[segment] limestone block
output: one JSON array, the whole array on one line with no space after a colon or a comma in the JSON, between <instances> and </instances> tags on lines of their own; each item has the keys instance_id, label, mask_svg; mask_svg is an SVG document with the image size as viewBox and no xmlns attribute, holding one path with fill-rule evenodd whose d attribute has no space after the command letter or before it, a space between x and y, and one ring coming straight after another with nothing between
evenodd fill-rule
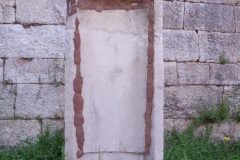
<instances>
[{"instance_id":1,"label":"limestone block","mask_svg":"<svg viewBox=\"0 0 240 160\"><path fill-rule=\"evenodd\" d=\"M195 3L190 3L186 2L185 5L185 9L184 22L185 26L183 26L187 29L204 30L208 31L229 32L234 32L235 30L233 8L232 6L222 5L211 4Z\"/></svg>"},{"instance_id":2,"label":"limestone block","mask_svg":"<svg viewBox=\"0 0 240 160\"><path fill-rule=\"evenodd\" d=\"M64 121L63 119L61 120L44 119L42 122L42 126L43 132L48 128L46 127L49 127L50 133L53 134L55 130L59 129L60 130L64 129Z\"/></svg>"},{"instance_id":3,"label":"limestone block","mask_svg":"<svg viewBox=\"0 0 240 160\"><path fill-rule=\"evenodd\" d=\"M164 30L163 33L163 41L164 61L196 61L199 59L198 42L198 36L196 32L195 31L191 31L177 30L176 31L170 30Z\"/></svg>"},{"instance_id":4,"label":"limestone block","mask_svg":"<svg viewBox=\"0 0 240 160\"><path fill-rule=\"evenodd\" d=\"M191 121L187 119L164 119L164 128L165 132L170 131L174 128L180 132L182 132L186 130L188 126Z\"/></svg>"},{"instance_id":5,"label":"limestone block","mask_svg":"<svg viewBox=\"0 0 240 160\"><path fill-rule=\"evenodd\" d=\"M41 126L39 122L36 120L1 120L0 123L0 143L1 145L12 146L16 145L20 140L24 140L28 137L32 137L35 139L38 134L39 134L41 130Z\"/></svg>"},{"instance_id":6,"label":"limestone block","mask_svg":"<svg viewBox=\"0 0 240 160\"><path fill-rule=\"evenodd\" d=\"M223 87L209 86L191 86L187 85L189 86L178 86L180 87L174 86L170 87L166 87L164 91L164 98L165 102L164 107L164 114L165 118L171 118L169 119L176 118L186 118L195 113L196 113L197 109L202 103L206 104L206 106L210 106L211 104L219 101L223 99L222 98Z\"/></svg>"},{"instance_id":7,"label":"limestone block","mask_svg":"<svg viewBox=\"0 0 240 160\"><path fill-rule=\"evenodd\" d=\"M177 70L176 62L164 62L164 84L167 85L178 85Z\"/></svg>"},{"instance_id":8,"label":"limestone block","mask_svg":"<svg viewBox=\"0 0 240 160\"><path fill-rule=\"evenodd\" d=\"M239 66L235 64L227 64L223 65L219 64L210 64L210 84L221 85L227 85L238 84L240 79L240 66Z\"/></svg>"},{"instance_id":9,"label":"limestone block","mask_svg":"<svg viewBox=\"0 0 240 160\"><path fill-rule=\"evenodd\" d=\"M239 62L240 60L240 56L239 52L240 48L240 43L239 38L240 40L240 34L237 33L233 34L223 33L219 33L213 32L215 33L203 32L199 32L199 38L200 58L200 62L212 61L219 62L220 55L225 55L225 57L229 59L229 62Z\"/></svg>"},{"instance_id":10,"label":"limestone block","mask_svg":"<svg viewBox=\"0 0 240 160\"><path fill-rule=\"evenodd\" d=\"M4 65L4 61L6 61L0 58L0 67L3 67Z\"/></svg>"},{"instance_id":11,"label":"limestone block","mask_svg":"<svg viewBox=\"0 0 240 160\"><path fill-rule=\"evenodd\" d=\"M238 32L239 34L240 30L240 6L235 6L234 9L235 18L236 28L236 32Z\"/></svg>"},{"instance_id":12,"label":"limestone block","mask_svg":"<svg viewBox=\"0 0 240 160\"><path fill-rule=\"evenodd\" d=\"M184 7L184 3L180 2L163 1L163 27L166 29L182 29L183 27L183 23Z\"/></svg>"},{"instance_id":13,"label":"limestone block","mask_svg":"<svg viewBox=\"0 0 240 160\"><path fill-rule=\"evenodd\" d=\"M100 153L101 159L106 160L115 160L113 159L120 160L145 160L145 156L143 154L129 153L119 153L109 152L104 152L105 150L102 148L100 148ZM83 160L94 160L99 159L99 153L89 153L91 154L86 154L80 159ZM109 151L107 149L106 149L106 151Z\"/></svg>"},{"instance_id":14,"label":"limestone block","mask_svg":"<svg viewBox=\"0 0 240 160\"><path fill-rule=\"evenodd\" d=\"M45 59L17 58L9 58L6 60L5 71L5 79L10 79L15 83L40 83L38 84L45 83L55 83L55 84L59 83L64 84L64 68L65 70L64 64L64 60L62 59Z\"/></svg>"},{"instance_id":15,"label":"limestone block","mask_svg":"<svg viewBox=\"0 0 240 160\"><path fill-rule=\"evenodd\" d=\"M0 100L0 119L13 118L14 116L14 100L16 92L16 85L4 84L0 84L0 98L3 98L1 99Z\"/></svg>"},{"instance_id":16,"label":"limestone block","mask_svg":"<svg viewBox=\"0 0 240 160\"><path fill-rule=\"evenodd\" d=\"M179 80L179 84L209 84L209 66L208 64L200 63L178 63L177 65Z\"/></svg>"},{"instance_id":17,"label":"limestone block","mask_svg":"<svg viewBox=\"0 0 240 160\"><path fill-rule=\"evenodd\" d=\"M111 32L119 32L135 34L148 34L148 9L139 9L137 10L129 10L131 11L117 10L103 11L100 13L93 10L87 10L81 11L83 10L78 10L78 15L82 27L91 28L91 29L100 30Z\"/></svg>"},{"instance_id":18,"label":"limestone block","mask_svg":"<svg viewBox=\"0 0 240 160\"><path fill-rule=\"evenodd\" d=\"M239 0L177 0L175 1L188 2L201 2L205 3L218 4L222 4L235 5L239 3Z\"/></svg>"},{"instance_id":19,"label":"limestone block","mask_svg":"<svg viewBox=\"0 0 240 160\"><path fill-rule=\"evenodd\" d=\"M33 58L64 58L65 48L65 26L54 26L50 25L46 26L47 25L39 26L32 26L28 28L25 28L21 25L15 25L8 24L0 26L0 45L1 43L0 57L4 57L4 56L8 57Z\"/></svg>"},{"instance_id":20,"label":"limestone block","mask_svg":"<svg viewBox=\"0 0 240 160\"><path fill-rule=\"evenodd\" d=\"M236 86L224 86L224 91L223 98L227 98L230 102L230 115L234 114L232 113L237 113L239 109L240 103L240 89L239 85L234 85Z\"/></svg>"},{"instance_id":21,"label":"limestone block","mask_svg":"<svg viewBox=\"0 0 240 160\"><path fill-rule=\"evenodd\" d=\"M15 4L15 0L1 0L0 3L0 23L11 23L15 22L15 10L14 8Z\"/></svg>"},{"instance_id":22,"label":"limestone block","mask_svg":"<svg viewBox=\"0 0 240 160\"><path fill-rule=\"evenodd\" d=\"M45 1L39 0L16 0L16 8L17 6L16 14L16 18L17 22L19 22L23 24L35 23L44 24L65 24L67 15L67 1L65 0L49 0Z\"/></svg>"},{"instance_id":23,"label":"limestone block","mask_svg":"<svg viewBox=\"0 0 240 160\"><path fill-rule=\"evenodd\" d=\"M233 132L232 137L236 140L238 140L239 136L240 138L239 132L240 134L240 123L239 122L232 125Z\"/></svg>"},{"instance_id":24,"label":"limestone block","mask_svg":"<svg viewBox=\"0 0 240 160\"><path fill-rule=\"evenodd\" d=\"M0 67L0 83L4 82L3 81L3 67Z\"/></svg>"},{"instance_id":25,"label":"limestone block","mask_svg":"<svg viewBox=\"0 0 240 160\"><path fill-rule=\"evenodd\" d=\"M19 84L17 85L17 89L18 95L16 101L16 106L15 115L24 118L37 118L35 117L39 116L42 118L62 118L64 114L64 101L63 97L64 91L64 87L60 85L60 86L49 85L43 84L45 85L33 84Z\"/></svg>"}]
</instances>

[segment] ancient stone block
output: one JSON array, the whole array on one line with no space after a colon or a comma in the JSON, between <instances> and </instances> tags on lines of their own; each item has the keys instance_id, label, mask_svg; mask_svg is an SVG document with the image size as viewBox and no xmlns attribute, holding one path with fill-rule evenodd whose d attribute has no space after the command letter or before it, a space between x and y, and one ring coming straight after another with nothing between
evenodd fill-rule
<instances>
[{"instance_id":1,"label":"ancient stone block","mask_svg":"<svg viewBox=\"0 0 240 160\"><path fill-rule=\"evenodd\" d=\"M0 67L0 83L4 82L3 81L3 67Z\"/></svg>"},{"instance_id":2,"label":"ancient stone block","mask_svg":"<svg viewBox=\"0 0 240 160\"><path fill-rule=\"evenodd\" d=\"M4 65L4 61L6 61L0 58L0 67L3 67Z\"/></svg>"},{"instance_id":3,"label":"ancient stone block","mask_svg":"<svg viewBox=\"0 0 240 160\"><path fill-rule=\"evenodd\" d=\"M0 102L0 119L13 118L14 116L14 109L15 101L14 99L16 95L16 85L6 84L11 82L5 82L4 84L0 84L0 99L1 97Z\"/></svg>"},{"instance_id":4,"label":"ancient stone block","mask_svg":"<svg viewBox=\"0 0 240 160\"><path fill-rule=\"evenodd\" d=\"M20 142L20 140L24 140L28 137L32 137L36 140L36 136L40 133L41 129L41 127L40 123L36 120L1 120L0 123L0 144L3 145L9 146L13 146Z\"/></svg>"},{"instance_id":5,"label":"ancient stone block","mask_svg":"<svg viewBox=\"0 0 240 160\"><path fill-rule=\"evenodd\" d=\"M59 129L60 130L64 129L64 122L63 118L62 120L54 120L44 119L42 122L42 128L44 132L47 128L48 127L49 127L50 133L53 134L55 130Z\"/></svg>"},{"instance_id":6,"label":"ancient stone block","mask_svg":"<svg viewBox=\"0 0 240 160\"><path fill-rule=\"evenodd\" d=\"M240 66L239 66L235 64L227 64L223 65L219 64L210 64L210 84L221 85L230 85L239 83L240 77Z\"/></svg>"},{"instance_id":7,"label":"ancient stone block","mask_svg":"<svg viewBox=\"0 0 240 160\"><path fill-rule=\"evenodd\" d=\"M164 84L167 85L177 85L178 83L177 73L177 69L176 62L164 62Z\"/></svg>"},{"instance_id":8,"label":"ancient stone block","mask_svg":"<svg viewBox=\"0 0 240 160\"><path fill-rule=\"evenodd\" d=\"M235 6L234 9L235 18L236 28L236 32L238 32L239 34L240 30L240 6Z\"/></svg>"},{"instance_id":9,"label":"ancient stone block","mask_svg":"<svg viewBox=\"0 0 240 160\"><path fill-rule=\"evenodd\" d=\"M170 131L174 128L178 130L180 132L182 132L186 130L190 122L190 120L186 119L164 119L164 130L165 132Z\"/></svg>"},{"instance_id":10,"label":"ancient stone block","mask_svg":"<svg viewBox=\"0 0 240 160\"><path fill-rule=\"evenodd\" d=\"M177 0L175 1L180 1L185 2L183 1L188 2L200 2L205 3L218 4L222 4L235 5L239 3L239 0Z\"/></svg>"},{"instance_id":11,"label":"ancient stone block","mask_svg":"<svg viewBox=\"0 0 240 160\"><path fill-rule=\"evenodd\" d=\"M195 3L187 3L186 1L185 5L185 9L184 22L185 26L183 26L187 29L204 30L208 31L229 32L234 32L235 30L233 8L232 6L222 5L211 4Z\"/></svg>"},{"instance_id":12,"label":"ancient stone block","mask_svg":"<svg viewBox=\"0 0 240 160\"><path fill-rule=\"evenodd\" d=\"M4 56L8 57L33 58L64 58L65 48L65 26L50 26L52 25L44 26L35 26L37 27L32 26L28 28L25 28L21 25L15 25L8 24L0 26L0 45L1 43L0 57L4 57Z\"/></svg>"},{"instance_id":13,"label":"ancient stone block","mask_svg":"<svg viewBox=\"0 0 240 160\"><path fill-rule=\"evenodd\" d=\"M230 115L233 116L238 112L240 104L240 86L238 85L235 85L231 86L224 86L224 92L223 96L224 100L226 98L229 100L230 104Z\"/></svg>"},{"instance_id":14,"label":"ancient stone block","mask_svg":"<svg viewBox=\"0 0 240 160\"><path fill-rule=\"evenodd\" d=\"M0 3L0 23L11 23L15 22L15 11L14 6L15 4L15 0L1 0Z\"/></svg>"},{"instance_id":15,"label":"ancient stone block","mask_svg":"<svg viewBox=\"0 0 240 160\"><path fill-rule=\"evenodd\" d=\"M183 27L183 21L184 7L184 3L180 2L163 1L163 27L166 29L182 29Z\"/></svg>"},{"instance_id":16,"label":"ancient stone block","mask_svg":"<svg viewBox=\"0 0 240 160\"><path fill-rule=\"evenodd\" d=\"M205 107L209 106L214 103L219 101L222 100L222 95L223 87L209 86L182 86L176 87L178 86L173 86L171 87L166 87L164 91L164 103L165 101L164 108L164 114L165 118L170 118L168 119L177 118L186 118L195 113L196 113L198 107L200 107L200 104L204 103Z\"/></svg>"},{"instance_id":17,"label":"ancient stone block","mask_svg":"<svg viewBox=\"0 0 240 160\"><path fill-rule=\"evenodd\" d=\"M64 70L65 68L63 59L44 59L18 58L9 58L6 60L5 71L5 79L10 79L15 83L40 83L38 84L45 83L64 84Z\"/></svg>"},{"instance_id":18,"label":"ancient stone block","mask_svg":"<svg viewBox=\"0 0 240 160\"><path fill-rule=\"evenodd\" d=\"M209 84L209 66L208 64L200 63L178 63L177 66L178 73L179 79L179 84Z\"/></svg>"},{"instance_id":19,"label":"ancient stone block","mask_svg":"<svg viewBox=\"0 0 240 160\"><path fill-rule=\"evenodd\" d=\"M60 86L49 85L43 84L45 85L35 84L19 84L17 85L17 89L18 95L16 101L16 106L15 115L24 118L37 118L35 117L39 116L42 118L62 118L64 114L64 100L63 96L64 92L64 87L60 85Z\"/></svg>"},{"instance_id":20,"label":"ancient stone block","mask_svg":"<svg viewBox=\"0 0 240 160\"><path fill-rule=\"evenodd\" d=\"M219 62L220 55L225 55L225 56L229 61L230 62L239 62L240 60L240 54L238 54L240 49L240 43L239 38L240 40L240 34L236 33L235 34L221 33L211 32L213 33L205 32L199 32L199 38L200 58L200 62L204 62L208 61Z\"/></svg>"},{"instance_id":21,"label":"ancient stone block","mask_svg":"<svg viewBox=\"0 0 240 160\"><path fill-rule=\"evenodd\" d=\"M163 33L163 41L164 61L196 61L199 59L198 42L198 36L196 32L195 31L191 31L177 30L176 31L170 30L164 30Z\"/></svg>"},{"instance_id":22,"label":"ancient stone block","mask_svg":"<svg viewBox=\"0 0 240 160\"><path fill-rule=\"evenodd\" d=\"M67 1L65 0L49 0L45 1L25 0L16 0L16 5L17 9L16 14L16 18L17 22L24 23L28 23L51 24L65 24L67 15Z\"/></svg>"}]
</instances>

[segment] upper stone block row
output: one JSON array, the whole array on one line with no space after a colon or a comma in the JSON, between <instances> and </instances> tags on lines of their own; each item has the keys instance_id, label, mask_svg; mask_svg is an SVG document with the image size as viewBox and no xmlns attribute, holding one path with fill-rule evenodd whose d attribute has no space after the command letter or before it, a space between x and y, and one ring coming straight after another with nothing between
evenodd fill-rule
<instances>
[{"instance_id":1,"label":"upper stone block row","mask_svg":"<svg viewBox=\"0 0 240 160\"><path fill-rule=\"evenodd\" d=\"M43 24L65 24L66 20L67 12L67 4L66 0L49 0L45 1L27 0L0 0L0 23L12 23L16 22L24 24L30 24L34 23Z\"/></svg>"},{"instance_id":2,"label":"upper stone block row","mask_svg":"<svg viewBox=\"0 0 240 160\"><path fill-rule=\"evenodd\" d=\"M196 3L181 2L173 1L175 2L165 1L163 6L164 10L164 14L163 18L164 28L167 29L178 29L201 30L208 31L223 32L227 32L231 33L235 32L240 32L240 6L233 6L216 4L212 4Z\"/></svg>"}]
</instances>

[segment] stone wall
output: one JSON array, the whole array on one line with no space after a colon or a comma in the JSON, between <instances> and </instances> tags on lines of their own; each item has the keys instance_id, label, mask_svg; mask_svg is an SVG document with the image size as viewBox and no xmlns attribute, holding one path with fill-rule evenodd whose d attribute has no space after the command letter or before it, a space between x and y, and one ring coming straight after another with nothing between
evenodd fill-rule
<instances>
[{"instance_id":1,"label":"stone wall","mask_svg":"<svg viewBox=\"0 0 240 160\"><path fill-rule=\"evenodd\" d=\"M177 0L173 1L164 1L164 14L163 21L164 25L163 42L165 73L165 84L164 99L165 103L164 107L165 129L170 129L175 125L182 131L187 125L189 116L195 113L202 100L208 105L223 100L224 97L231 95L232 85L235 85L239 83L240 73L239 63L240 57L240 4L238 0ZM228 62L227 64L220 64L220 55L224 55ZM234 109L232 105L230 109Z\"/></svg>"},{"instance_id":2,"label":"stone wall","mask_svg":"<svg viewBox=\"0 0 240 160\"><path fill-rule=\"evenodd\" d=\"M64 112L64 74L65 40L65 26L67 14L67 5L66 0L49 0L45 1L27 0L0 0L0 88L0 98L4 98L0 102L0 145L15 145L19 140L24 139L28 136L34 136L44 130L46 125L49 124L54 128L64 126L63 120Z\"/></svg>"}]
</instances>

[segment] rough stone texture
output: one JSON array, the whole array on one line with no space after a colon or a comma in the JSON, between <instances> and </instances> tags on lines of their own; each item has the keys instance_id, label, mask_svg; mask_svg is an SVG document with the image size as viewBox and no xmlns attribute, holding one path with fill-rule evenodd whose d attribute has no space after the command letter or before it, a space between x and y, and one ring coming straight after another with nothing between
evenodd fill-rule
<instances>
[{"instance_id":1,"label":"rough stone texture","mask_svg":"<svg viewBox=\"0 0 240 160\"><path fill-rule=\"evenodd\" d=\"M177 71L177 67L176 62L164 62L164 84L168 86L169 85L178 85Z\"/></svg>"},{"instance_id":2,"label":"rough stone texture","mask_svg":"<svg viewBox=\"0 0 240 160\"><path fill-rule=\"evenodd\" d=\"M18 83L17 88L18 95L16 99L16 106L15 115L20 117L27 118L35 118L39 116L43 118L62 118L64 114L64 101L63 97L64 91L64 87L60 85L60 86L49 85L29 84L19 84Z\"/></svg>"},{"instance_id":3,"label":"rough stone texture","mask_svg":"<svg viewBox=\"0 0 240 160\"><path fill-rule=\"evenodd\" d=\"M15 10L13 6L15 5L15 0L1 0L0 3L0 23L11 23L15 22Z\"/></svg>"},{"instance_id":4,"label":"rough stone texture","mask_svg":"<svg viewBox=\"0 0 240 160\"><path fill-rule=\"evenodd\" d=\"M16 14L16 18L17 22L19 22L23 24L35 23L44 24L65 24L67 15L67 1L65 0L49 0L45 1L39 0L16 0L16 8L17 6Z\"/></svg>"},{"instance_id":5,"label":"rough stone texture","mask_svg":"<svg viewBox=\"0 0 240 160\"><path fill-rule=\"evenodd\" d=\"M163 4L163 28L168 29L182 29L183 27L183 23L184 7L184 3L180 2L176 2L164 1Z\"/></svg>"},{"instance_id":6,"label":"rough stone texture","mask_svg":"<svg viewBox=\"0 0 240 160\"><path fill-rule=\"evenodd\" d=\"M173 30L164 30L163 33L163 41L164 61L196 61L199 59L198 42L198 36L196 32L195 31Z\"/></svg>"},{"instance_id":7,"label":"rough stone texture","mask_svg":"<svg viewBox=\"0 0 240 160\"><path fill-rule=\"evenodd\" d=\"M0 57L4 57L4 56L8 57L41 58L64 58L65 46L65 26L50 26L52 25L44 26L35 26L37 27L32 26L28 28L25 28L21 25L15 25L0 25L0 46L1 48L0 53Z\"/></svg>"},{"instance_id":8,"label":"rough stone texture","mask_svg":"<svg viewBox=\"0 0 240 160\"><path fill-rule=\"evenodd\" d=\"M141 9L139 10L129 10L131 11L118 10L102 11L101 13L97 12L94 10L85 10L87 11L78 10L78 16L80 20L80 23L81 27L85 27L90 29L101 30L111 32L119 32L135 34L148 34L148 9Z\"/></svg>"},{"instance_id":9,"label":"rough stone texture","mask_svg":"<svg viewBox=\"0 0 240 160\"><path fill-rule=\"evenodd\" d=\"M223 87L209 86L174 86L170 87L165 87L164 96L165 103L164 108L164 114L165 118L170 118L168 119L175 118L187 118L194 113L196 113L198 107L204 102L205 106L206 107L215 102L222 100L222 97Z\"/></svg>"},{"instance_id":10,"label":"rough stone texture","mask_svg":"<svg viewBox=\"0 0 240 160\"><path fill-rule=\"evenodd\" d=\"M40 123L36 120L1 120L0 123L0 143L1 145L12 146L16 145L20 140L24 140L28 137L31 137L36 138L36 136L40 133L41 129L41 127Z\"/></svg>"},{"instance_id":11,"label":"rough stone texture","mask_svg":"<svg viewBox=\"0 0 240 160\"><path fill-rule=\"evenodd\" d=\"M64 68L65 70L64 64L64 60L62 59L40 59L14 58L9 58L6 60L5 71L5 78L6 80L10 79L15 83L64 83Z\"/></svg>"},{"instance_id":12,"label":"rough stone texture","mask_svg":"<svg viewBox=\"0 0 240 160\"><path fill-rule=\"evenodd\" d=\"M186 2L185 5L184 26L186 29L190 29L203 30L209 31L230 32L234 32L235 30L233 8L232 6L222 5L207 4L199 3L190 3Z\"/></svg>"},{"instance_id":13,"label":"rough stone texture","mask_svg":"<svg viewBox=\"0 0 240 160\"><path fill-rule=\"evenodd\" d=\"M178 130L180 132L182 132L186 130L190 122L188 119L164 119L164 130L165 132L170 131L174 128Z\"/></svg>"},{"instance_id":14,"label":"rough stone texture","mask_svg":"<svg viewBox=\"0 0 240 160\"><path fill-rule=\"evenodd\" d=\"M0 59L0 83L4 82L3 81L3 61L4 60Z\"/></svg>"},{"instance_id":15,"label":"rough stone texture","mask_svg":"<svg viewBox=\"0 0 240 160\"><path fill-rule=\"evenodd\" d=\"M53 134L55 130L60 129L58 130L63 130L64 128L64 120L54 120L46 119L42 121L42 131L44 132L47 128L48 127L49 127L50 133Z\"/></svg>"},{"instance_id":16,"label":"rough stone texture","mask_svg":"<svg viewBox=\"0 0 240 160\"><path fill-rule=\"evenodd\" d=\"M240 66L239 66L235 64L227 64L223 65L219 64L210 64L210 84L221 85L230 85L239 83L240 77Z\"/></svg>"},{"instance_id":17,"label":"rough stone texture","mask_svg":"<svg viewBox=\"0 0 240 160\"><path fill-rule=\"evenodd\" d=\"M177 65L179 80L179 84L209 84L209 64L199 63L178 63Z\"/></svg>"},{"instance_id":18,"label":"rough stone texture","mask_svg":"<svg viewBox=\"0 0 240 160\"><path fill-rule=\"evenodd\" d=\"M239 52L240 48L240 43L239 38L240 40L240 34L236 33L235 34L221 33L215 33L203 32L199 32L199 38L200 58L200 62L212 61L219 62L219 57L224 54L229 60L229 62L239 62L240 60L240 56Z\"/></svg>"},{"instance_id":19,"label":"rough stone texture","mask_svg":"<svg viewBox=\"0 0 240 160\"><path fill-rule=\"evenodd\" d=\"M240 32L240 6L235 6L234 8L235 20L236 28L236 32Z\"/></svg>"},{"instance_id":20,"label":"rough stone texture","mask_svg":"<svg viewBox=\"0 0 240 160\"><path fill-rule=\"evenodd\" d=\"M207 3L218 4L222 4L235 5L239 4L239 0L175 0L173 1L178 1L185 2L183 1L188 2L200 2Z\"/></svg>"},{"instance_id":21,"label":"rough stone texture","mask_svg":"<svg viewBox=\"0 0 240 160\"><path fill-rule=\"evenodd\" d=\"M2 98L3 98L3 100L1 99L0 102L0 119L3 119L10 118L10 119L14 117L14 101L16 90L16 85L12 85L0 84L0 98Z\"/></svg>"},{"instance_id":22,"label":"rough stone texture","mask_svg":"<svg viewBox=\"0 0 240 160\"><path fill-rule=\"evenodd\" d=\"M235 85L233 86L224 86L224 93L223 97L228 99L230 102L230 114L233 116L237 116L233 114L237 113L239 111L240 101L240 87L239 85Z\"/></svg>"}]
</instances>

